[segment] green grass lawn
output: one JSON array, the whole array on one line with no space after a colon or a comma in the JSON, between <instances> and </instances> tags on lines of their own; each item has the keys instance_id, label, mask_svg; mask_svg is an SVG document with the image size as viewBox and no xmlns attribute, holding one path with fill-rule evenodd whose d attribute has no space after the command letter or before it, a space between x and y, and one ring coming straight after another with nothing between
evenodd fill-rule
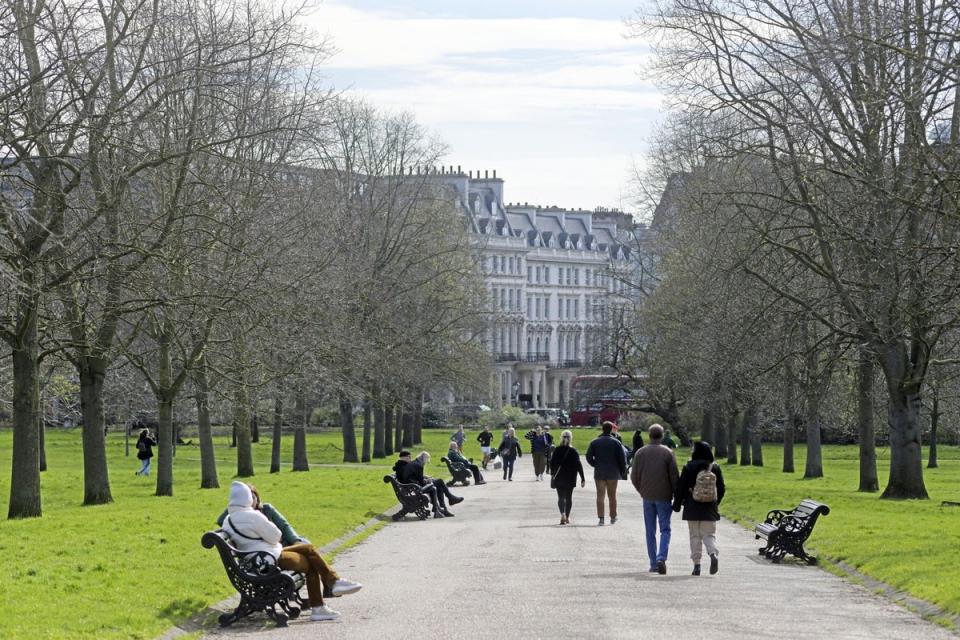
<instances>
[{"instance_id":1,"label":"green grass lawn","mask_svg":"<svg viewBox=\"0 0 960 640\"><path fill-rule=\"evenodd\" d=\"M828 505L832 512L818 521L806 548L823 561L841 561L870 576L936 605L953 615L960 615L960 582L957 578L957 553L960 549L960 507L940 507L942 500L960 502L960 447L939 447L939 469L925 469L925 481L930 500L891 501L879 499L878 494L858 494L858 454L856 446L824 447L824 479L802 480L806 448L798 447L794 458L798 473L782 474L782 447L769 445L764 447L765 468L723 465L727 491L721 513L750 527L774 508L793 508L801 499L812 498ZM881 448L878 463L881 492L888 476L889 451ZM678 451L678 463L687 458L686 451Z\"/></svg>"},{"instance_id":2,"label":"green grass lawn","mask_svg":"<svg viewBox=\"0 0 960 640\"><path fill-rule=\"evenodd\" d=\"M157 636L176 622L234 594L214 551L203 549L198 541L226 504L229 483L235 471L235 453L224 439L217 439L220 490L199 490L199 454L196 447L180 447L175 464L175 497L153 497L155 477L136 477L137 459L125 456L123 436L110 434L108 449L114 504L82 508L82 467L79 430L48 433L47 446L49 470L43 474L43 518L20 521L0 520L0 557L8 558L0 596L0 638L148 638ZM808 546L824 560L842 560L871 576L960 615L960 583L953 574L954 555L960 547L960 508L939 507L941 500L960 501L960 448L941 448L941 468L925 472L930 501L883 502L875 495L857 494L856 447L826 447L824 458L825 479L803 481L800 474L782 474L779 447L765 446L766 468L723 466L729 490L722 511L749 526L773 508L788 508L807 496L827 503L833 511L818 524ZM284 438L282 473L269 475L270 439L253 446L257 475L252 479L267 500L276 504L300 532L321 547L396 503L393 496L381 481L394 459L376 461L371 465L342 465L342 443L339 433L310 434L308 449L312 472L290 473L292 438ZM447 477L441 462L452 430L424 431L424 448L433 454L433 464L427 473ZM0 430L0 505L5 516L9 489L11 432ZM467 433L466 456L480 458L475 430ZM592 433L577 433L576 444L583 451ZM885 480L887 459L881 450L881 486ZM798 446L797 463L802 470L804 450ZM688 453L678 450L678 459L682 464Z\"/></svg>"}]
</instances>

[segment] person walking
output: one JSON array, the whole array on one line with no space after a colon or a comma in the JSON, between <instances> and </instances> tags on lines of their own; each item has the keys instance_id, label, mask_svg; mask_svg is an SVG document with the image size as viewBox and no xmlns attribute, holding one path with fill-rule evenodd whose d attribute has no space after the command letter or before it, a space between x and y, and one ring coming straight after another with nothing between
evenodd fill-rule
<instances>
[{"instance_id":1,"label":"person walking","mask_svg":"<svg viewBox=\"0 0 960 640\"><path fill-rule=\"evenodd\" d=\"M594 467L594 478L596 486L596 501L598 520L598 526L603 526L605 518L604 501L605 496L609 503L610 517L610 524L615 524L617 520L617 502L616 493L619 480L626 472L626 462L623 447L619 440L613 437L614 424L608 420L601 424L602 434L591 442L588 447L585 456L588 463Z\"/></svg>"},{"instance_id":2,"label":"person walking","mask_svg":"<svg viewBox=\"0 0 960 640\"><path fill-rule=\"evenodd\" d=\"M516 433L514 427L509 427L506 432L498 448L498 451L503 463L503 477L505 480L512 481L512 476L516 459L522 455L520 444L516 437Z\"/></svg>"},{"instance_id":3,"label":"person walking","mask_svg":"<svg viewBox=\"0 0 960 640\"><path fill-rule=\"evenodd\" d=\"M547 467L549 443L542 427L537 426L531 439L531 453L532 455L536 481L542 481Z\"/></svg>"},{"instance_id":4,"label":"person walking","mask_svg":"<svg viewBox=\"0 0 960 640\"><path fill-rule=\"evenodd\" d=\"M709 573L712 575L718 573L718 558L719 552L716 541L716 529L720 516L718 506L724 497L725 487L720 466L714 463L714 456L708 443L701 441L694 443L690 459L682 470L676 490L672 507L675 513L683 509L682 518L688 525L693 568L692 575L697 576L701 575L701 561L704 546L710 559Z\"/></svg>"},{"instance_id":5,"label":"person walking","mask_svg":"<svg viewBox=\"0 0 960 640\"><path fill-rule=\"evenodd\" d=\"M458 426L458 429L451 436L451 441L456 442L458 446L458 450L462 450L465 440L465 436L464 427L462 424Z\"/></svg>"},{"instance_id":6,"label":"person walking","mask_svg":"<svg viewBox=\"0 0 960 640\"><path fill-rule=\"evenodd\" d=\"M484 426L480 434L478 434L477 439L483 454L481 465L484 470L488 469L488 464L490 460L492 450L491 443L493 438L493 434L490 431L488 426Z\"/></svg>"},{"instance_id":7,"label":"person walking","mask_svg":"<svg viewBox=\"0 0 960 640\"><path fill-rule=\"evenodd\" d=\"M631 482L642 497L647 550L650 566L650 571L665 575L667 571L666 565L671 534L670 522L672 503L679 480L679 474L673 450L662 443L664 430L660 424L654 424L649 429L649 443L636 452L631 473ZM657 543L657 531L658 525L660 534L659 549Z\"/></svg>"},{"instance_id":8,"label":"person walking","mask_svg":"<svg viewBox=\"0 0 960 640\"><path fill-rule=\"evenodd\" d=\"M157 446L157 442L148 429L142 429L136 443L137 457L141 462L141 468L135 472L135 475L149 476L153 454L152 447Z\"/></svg>"},{"instance_id":9,"label":"person walking","mask_svg":"<svg viewBox=\"0 0 960 640\"><path fill-rule=\"evenodd\" d=\"M551 477L551 486L556 489L560 514L560 525L569 524L572 505L572 495L579 474L581 488L585 487L585 476L579 453L572 445L572 431L566 430L561 433L561 444L554 448L549 465Z\"/></svg>"}]
</instances>

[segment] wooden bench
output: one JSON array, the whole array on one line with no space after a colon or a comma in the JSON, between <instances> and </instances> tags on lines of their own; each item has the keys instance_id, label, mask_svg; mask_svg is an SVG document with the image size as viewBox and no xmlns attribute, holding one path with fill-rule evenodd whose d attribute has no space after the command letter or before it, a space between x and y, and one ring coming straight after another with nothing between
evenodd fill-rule
<instances>
[{"instance_id":1,"label":"wooden bench","mask_svg":"<svg viewBox=\"0 0 960 640\"><path fill-rule=\"evenodd\" d=\"M432 505L429 497L419 485L411 483L399 483L394 475L385 475L382 482L391 484L398 500L401 505L401 510L392 516L393 520L398 521L411 513L417 515L420 520L426 520L430 515Z\"/></svg>"},{"instance_id":2,"label":"wooden bench","mask_svg":"<svg viewBox=\"0 0 960 640\"><path fill-rule=\"evenodd\" d=\"M472 477L472 471L465 465L461 462L451 461L446 457L442 457L441 461L445 463L452 477L451 481L446 484L449 486L455 486L458 482L464 486L468 486Z\"/></svg>"},{"instance_id":3,"label":"wooden bench","mask_svg":"<svg viewBox=\"0 0 960 640\"><path fill-rule=\"evenodd\" d=\"M225 530L207 531L202 537L201 542L204 548L216 547L230 581L240 594L241 600L235 611L219 615L219 623L223 628L254 612L263 611L281 627L287 626L287 619L297 618L308 605L299 593L306 580L302 573L280 570L272 555L263 551L244 553L233 546Z\"/></svg>"},{"instance_id":4,"label":"wooden bench","mask_svg":"<svg viewBox=\"0 0 960 640\"><path fill-rule=\"evenodd\" d=\"M766 539L766 545L759 549L759 553L778 564L785 555L791 554L811 565L816 564L817 559L807 554L803 548L803 544L809 537L820 515L827 515L830 511L828 506L812 500L803 500L793 511L773 510L768 513L764 522L755 526L756 539Z\"/></svg>"}]
</instances>

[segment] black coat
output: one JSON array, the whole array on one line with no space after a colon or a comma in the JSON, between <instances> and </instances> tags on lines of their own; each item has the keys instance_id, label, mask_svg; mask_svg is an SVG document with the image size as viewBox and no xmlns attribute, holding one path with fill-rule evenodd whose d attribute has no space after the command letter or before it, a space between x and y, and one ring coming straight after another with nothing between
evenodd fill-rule
<instances>
[{"instance_id":1,"label":"black coat","mask_svg":"<svg viewBox=\"0 0 960 640\"><path fill-rule=\"evenodd\" d=\"M584 481L584 472L579 453L575 448L565 445L561 445L554 449L550 462L550 472L554 479L555 486L559 488L570 488L576 486L578 475L581 481Z\"/></svg>"},{"instance_id":2,"label":"black coat","mask_svg":"<svg viewBox=\"0 0 960 640\"><path fill-rule=\"evenodd\" d=\"M624 448L621 442L609 434L603 434L591 442L585 454L586 461L594 468L594 478L598 480L619 480L626 474L626 460Z\"/></svg>"},{"instance_id":3,"label":"black coat","mask_svg":"<svg viewBox=\"0 0 960 640\"><path fill-rule=\"evenodd\" d=\"M506 458L511 458L522 457L519 441L514 437L505 437L498 447L498 451L501 457Z\"/></svg>"},{"instance_id":4,"label":"black coat","mask_svg":"<svg viewBox=\"0 0 960 640\"><path fill-rule=\"evenodd\" d=\"M152 449L152 447L157 445L156 440L149 436L143 436L138 439L137 444L143 443L144 444L142 451L138 445L138 449L137 458L141 460L152 458L154 455Z\"/></svg>"},{"instance_id":5,"label":"black coat","mask_svg":"<svg viewBox=\"0 0 960 640\"><path fill-rule=\"evenodd\" d=\"M676 490L673 505L673 510L678 511L683 508L682 519L692 521L716 521L720 519L718 506L725 494L725 486L720 466L707 460L695 459L690 461L683 467ZM693 499L692 492L698 473L710 467L717 478L717 490L718 500L713 503L698 502Z\"/></svg>"},{"instance_id":6,"label":"black coat","mask_svg":"<svg viewBox=\"0 0 960 640\"><path fill-rule=\"evenodd\" d=\"M421 465L413 462L409 462L402 467L399 471L399 475L398 480L402 483L410 483L422 486L427 483L424 476L424 467Z\"/></svg>"}]
</instances>

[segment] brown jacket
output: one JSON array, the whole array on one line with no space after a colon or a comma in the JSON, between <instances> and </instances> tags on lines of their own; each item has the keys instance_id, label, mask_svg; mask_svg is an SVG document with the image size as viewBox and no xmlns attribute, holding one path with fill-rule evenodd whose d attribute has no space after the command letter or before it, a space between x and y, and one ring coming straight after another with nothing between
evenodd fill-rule
<instances>
[{"instance_id":1,"label":"brown jacket","mask_svg":"<svg viewBox=\"0 0 960 640\"><path fill-rule=\"evenodd\" d=\"M635 455L630 478L632 483L643 499L651 501L669 501L673 499L674 493L679 480L679 473L674 453L670 448L659 443L650 443L640 448Z\"/></svg>"}]
</instances>

